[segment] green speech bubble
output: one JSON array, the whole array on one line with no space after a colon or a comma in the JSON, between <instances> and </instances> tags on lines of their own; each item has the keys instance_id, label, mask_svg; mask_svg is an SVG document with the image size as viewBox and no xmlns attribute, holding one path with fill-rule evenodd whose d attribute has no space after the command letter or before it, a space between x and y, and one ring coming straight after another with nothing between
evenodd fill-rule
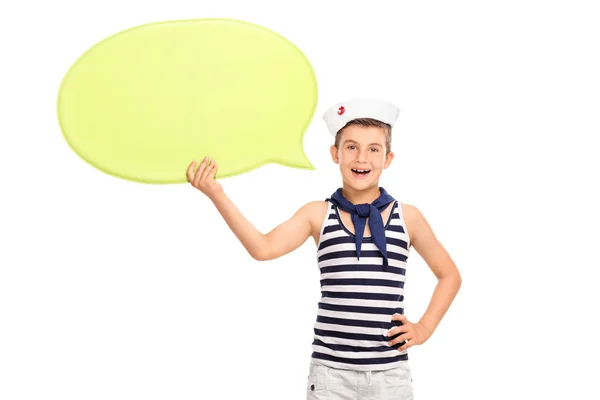
<instances>
[{"instance_id":1,"label":"green speech bubble","mask_svg":"<svg viewBox=\"0 0 600 400\"><path fill-rule=\"evenodd\" d=\"M269 163L303 169L314 169L304 152L303 138L315 112L318 94L316 78L310 62L294 44L278 34L254 24L229 19L199 19L146 24L120 32L103 40L85 52L70 68L63 79L58 96L58 120L65 139L73 150L90 165L113 176L137 182L161 184L186 182L186 170L191 161L210 156L220 165L216 178L224 178L247 172Z\"/></svg>"}]
</instances>

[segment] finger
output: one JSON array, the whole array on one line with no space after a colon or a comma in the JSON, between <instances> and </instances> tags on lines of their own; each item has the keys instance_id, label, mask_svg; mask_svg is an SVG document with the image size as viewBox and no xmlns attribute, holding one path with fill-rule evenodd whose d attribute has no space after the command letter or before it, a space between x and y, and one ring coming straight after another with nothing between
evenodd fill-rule
<instances>
[{"instance_id":1,"label":"finger","mask_svg":"<svg viewBox=\"0 0 600 400\"><path fill-rule=\"evenodd\" d=\"M387 336L394 336L403 333L407 332L410 330L409 325L403 325L392 328L388 331Z\"/></svg>"},{"instance_id":2,"label":"finger","mask_svg":"<svg viewBox=\"0 0 600 400\"><path fill-rule=\"evenodd\" d=\"M413 336L411 333L405 333L401 335L400 335L397 337L388 342L389 345L392 346L403 342L407 340L411 340Z\"/></svg>"},{"instance_id":3,"label":"finger","mask_svg":"<svg viewBox=\"0 0 600 400\"><path fill-rule=\"evenodd\" d=\"M194 171L196 163L195 159L194 161L190 162L192 163L188 166L187 173L187 178L188 182L192 182L194 178Z\"/></svg>"},{"instance_id":4,"label":"finger","mask_svg":"<svg viewBox=\"0 0 600 400\"><path fill-rule=\"evenodd\" d=\"M407 343L402 346L398 348L398 351L402 351L406 350L414 345L414 341L408 341Z\"/></svg>"},{"instance_id":5,"label":"finger","mask_svg":"<svg viewBox=\"0 0 600 400\"><path fill-rule=\"evenodd\" d=\"M194 186L197 186L199 183L201 179L202 174L206 167L208 157L205 157L203 161L198 168L198 169L196 172L194 180Z\"/></svg>"},{"instance_id":6,"label":"finger","mask_svg":"<svg viewBox=\"0 0 600 400\"><path fill-rule=\"evenodd\" d=\"M395 313L392 317L392 321L399 321L405 323L403 322L407 322L407 317L403 314Z\"/></svg>"},{"instance_id":7,"label":"finger","mask_svg":"<svg viewBox=\"0 0 600 400\"><path fill-rule=\"evenodd\" d=\"M202 180L206 180L211 171L214 167L214 161L213 159L209 159L209 161L205 169L202 174Z\"/></svg>"},{"instance_id":8,"label":"finger","mask_svg":"<svg viewBox=\"0 0 600 400\"><path fill-rule=\"evenodd\" d=\"M209 173L207 177L208 179L213 180L215 176L218 171L218 166L216 162L214 162L213 167Z\"/></svg>"}]
</instances>

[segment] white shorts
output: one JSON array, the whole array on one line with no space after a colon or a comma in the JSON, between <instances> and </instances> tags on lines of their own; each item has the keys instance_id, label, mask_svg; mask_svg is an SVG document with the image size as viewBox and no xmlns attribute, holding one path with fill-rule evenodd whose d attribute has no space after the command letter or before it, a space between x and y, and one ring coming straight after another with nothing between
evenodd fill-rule
<instances>
[{"instance_id":1,"label":"white shorts","mask_svg":"<svg viewBox=\"0 0 600 400\"><path fill-rule=\"evenodd\" d=\"M307 386L307 400L413 400L412 379L410 368L407 361L401 366L393 369L381 371L359 371L339 369L311 363Z\"/></svg>"}]
</instances>

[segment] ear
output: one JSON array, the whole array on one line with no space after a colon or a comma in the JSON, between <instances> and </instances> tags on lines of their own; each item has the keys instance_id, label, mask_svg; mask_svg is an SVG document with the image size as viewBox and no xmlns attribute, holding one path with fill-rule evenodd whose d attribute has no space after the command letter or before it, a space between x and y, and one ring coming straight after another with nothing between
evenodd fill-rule
<instances>
[{"instance_id":1,"label":"ear","mask_svg":"<svg viewBox=\"0 0 600 400\"><path fill-rule=\"evenodd\" d=\"M386 156L385 162L384 165L384 169L387 169L390 165L392 161L394 158L394 153L390 151Z\"/></svg>"},{"instance_id":2,"label":"ear","mask_svg":"<svg viewBox=\"0 0 600 400\"><path fill-rule=\"evenodd\" d=\"M335 145L331 145L330 149L330 153L333 161L335 164L339 164L339 157L338 150Z\"/></svg>"}]
</instances>

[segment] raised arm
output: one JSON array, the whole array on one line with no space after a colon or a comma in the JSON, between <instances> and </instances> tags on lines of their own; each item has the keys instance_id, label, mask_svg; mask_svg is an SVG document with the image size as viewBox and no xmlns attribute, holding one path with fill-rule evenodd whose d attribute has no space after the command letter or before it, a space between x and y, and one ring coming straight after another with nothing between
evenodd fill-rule
<instances>
[{"instance_id":1,"label":"raised arm","mask_svg":"<svg viewBox=\"0 0 600 400\"><path fill-rule=\"evenodd\" d=\"M188 168L187 175L188 181L196 188L206 195L213 203L231 230L251 256L258 261L271 260L282 256L300 247L311 235L310 213L314 205L310 203L302 207L289 219L267 234L260 232L240 211L225 193L221 184L214 179L218 167L214 160L206 158L194 173L196 162L192 162Z\"/></svg>"}]
</instances>

